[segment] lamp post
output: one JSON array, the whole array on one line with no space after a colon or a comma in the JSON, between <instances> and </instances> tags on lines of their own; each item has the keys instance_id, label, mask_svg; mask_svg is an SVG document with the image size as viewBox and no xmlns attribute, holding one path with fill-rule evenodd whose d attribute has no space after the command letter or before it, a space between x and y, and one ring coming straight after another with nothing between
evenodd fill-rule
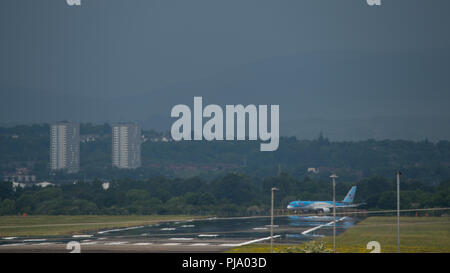
<instances>
[{"instance_id":1,"label":"lamp post","mask_svg":"<svg viewBox=\"0 0 450 273\"><path fill-rule=\"evenodd\" d=\"M272 254L273 250L273 221L274 203L274 191L280 190L278 188L274 187L272 188L271 189L271 217L270 234L270 251Z\"/></svg>"},{"instance_id":2,"label":"lamp post","mask_svg":"<svg viewBox=\"0 0 450 273\"><path fill-rule=\"evenodd\" d=\"M403 174L399 171L398 170L396 174L397 178L397 252L400 253L400 175Z\"/></svg>"},{"instance_id":3,"label":"lamp post","mask_svg":"<svg viewBox=\"0 0 450 273\"><path fill-rule=\"evenodd\" d=\"M335 191L335 184L336 184L335 180L338 176L335 174L333 174L329 177L332 178L333 190L333 220L334 218L333 225L333 250L335 254L336 252L336 208Z\"/></svg>"}]
</instances>

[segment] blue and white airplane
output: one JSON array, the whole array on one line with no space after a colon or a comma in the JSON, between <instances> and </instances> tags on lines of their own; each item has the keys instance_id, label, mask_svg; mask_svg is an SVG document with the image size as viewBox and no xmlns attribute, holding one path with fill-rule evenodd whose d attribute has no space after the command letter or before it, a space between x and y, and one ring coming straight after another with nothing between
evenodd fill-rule
<instances>
[{"instance_id":1,"label":"blue and white airplane","mask_svg":"<svg viewBox=\"0 0 450 273\"><path fill-rule=\"evenodd\" d=\"M319 212L328 213L332 210L333 206L333 201L293 201L288 204L287 209L290 210L312 210L315 212ZM356 186L353 186L347 194L343 201L339 202L336 202L336 208L347 208L360 206L362 204L353 204L354 199L356 191Z\"/></svg>"}]
</instances>

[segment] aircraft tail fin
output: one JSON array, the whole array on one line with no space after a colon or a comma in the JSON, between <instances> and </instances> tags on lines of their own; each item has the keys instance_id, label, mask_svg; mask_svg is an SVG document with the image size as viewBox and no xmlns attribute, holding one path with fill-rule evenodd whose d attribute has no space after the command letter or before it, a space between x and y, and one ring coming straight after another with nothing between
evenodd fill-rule
<instances>
[{"instance_id":1,"label":"aircraft tail fin","mask_svg":"<svg viewBox=\"0 0 450 273\"><path fill-rule=\"evenodd\" d=\"M349 190L349 191L343 201L343 202L348 203L353 203L355 197L356 189L358 187L354 186Z\"/></svg>"}]
</instances>

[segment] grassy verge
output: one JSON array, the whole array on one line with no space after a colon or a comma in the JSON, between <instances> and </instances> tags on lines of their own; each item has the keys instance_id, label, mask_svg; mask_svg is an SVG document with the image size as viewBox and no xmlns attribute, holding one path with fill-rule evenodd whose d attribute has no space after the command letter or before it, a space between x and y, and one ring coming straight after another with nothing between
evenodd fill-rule
<instances>
[{"instance_id":1,"label":"grassy verge","mask_svg":"<svg viewBox=\"0 0 450 273\"><path fill-rule=\"evenodd\" d=\"M155 215L145 216L137 215L115 216L106 216L102 215L96 216L92 215L70 216L43 216L0 216L0 237L13 236L46 236L57 235L80 234L90 231L96 231L101 229L126 227L143 225L148 224L153 224L164 221L170 221L196 219L201 217L177 215Z\"/></svg>"},{"instance_id":2,"label":"grassy verge","mask_svg":"<svg viewBox=\"0 0 450 273\"><path fill-rule=\"evenodd\" d=\"M440 252L450 253L450 217L401 217L401 223L400 227L401 233L401 252L411 253ZM369 217L354 227L349 229L345 232L336 238L337 251L342 253L355 252L359 253L364 252L371 252L365 248L369 241L377 241L381 244L381 253L392 252L397 252L397 217ZM328 247L332 247L332 238L328 237L324 239Z\"/></svg>"},{"instance_id":3,"label":"grassy verge","mask_svg":"<svg viewBox=\"0 0 450 273\"><path fill-rule=\"evenodd\" d=\"M412 253L424 253L428 252L437 253L441 252L446 253L450 253L450 217L401 217L401 252ZM366 248L368 242L373 241L377 241L381 244L381 253L392 252L397 252L397 226L396 217L381 217L369 217L359 223L355 226L347 230L336 238L337 252L342 253L367 253L371 251ZM230 253L266 253L270 252L270 244L255 244L236 248L229 250ZM325 237L317 240L323 240L328 248L333 248L332 237ZM274 251L283 250L294 245L274 245Z\"/></svg>"}]
</instances>

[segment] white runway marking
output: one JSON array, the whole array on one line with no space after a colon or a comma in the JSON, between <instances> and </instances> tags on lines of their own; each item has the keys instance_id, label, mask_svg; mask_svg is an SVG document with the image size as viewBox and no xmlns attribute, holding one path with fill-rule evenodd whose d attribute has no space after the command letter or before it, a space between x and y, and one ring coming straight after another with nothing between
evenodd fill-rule
<instances>
[{"instance_id":1,"label":"white runway marking","mask_svg":"<svg viewBox=\"0 0 450 273\"><path fill-rule=\"evenodd\" d=\"M220 235L214 234L199 234L198 237L216 237Z\"/></svg>"},{"instance_id":2,"label":"white runway marking","mask_svg":"<svg viewBox=\"0 0 450 273\"><path fill-rule=\"evenodd\" d=\"M226 246L233 247L242 246L258 242L268 240L271 238L270 236L268 237L262 238L249 241L243 243L231 244L221 244L221 246ZM277 238L281 236L282 235L276 235L272 237L274 238Z\"/></svg>"},{"instance_id":3,"label":"white runway marking","mask_svg":"<svg viewBox=\"0 0 450 273\"><path fill-rule=\"evenodd\" d=\"M188 228L195 227L195 225L183 225L180 227L184 228Z\"/></svg>"},{"instance_id":4,"label":"white runway marking","mask_svg":"<svg viewBox=\"0 0 450 273\"><path fill-rule=\"evenodd\" d=\"M19 238L17 237L3 237L2 239L7 240L11 240Z\"/></svg>"},{"instance_id":5,"label":"white runway marking","mask_svg":"<svg viewBox=\"0 0 450 273\"><path fill-rule=\"evenodd\" d=\"M107 242L109 243L105 243L105 245L121 245L129 243L127 242Z\"/></svg>"},{"instance_id":6,"label":"white runway marking","mask_svg":"<svg viewBox=\"0 0 450 273\"><path fill-rule=\"evenodd\" d=\"M24 242L40 242L48 240L46 239L26 239L28 240L24 240Z\"/></svg>"},{"instance_id":7,"label":"white runway marking","mask_svg":"<svg viewBox=\"0 0 450 273\"><path fill-rule=\"evenodd\" d=\"M171 231L176 230L176 228L161 228L162 231Z\"/></svg>"},{"instance_id":8,"label":"white runway marking","mask_svg":"<svg viewBox=\"0 0 450 273\"><path fill-rule=\"evenodd\" d=\"M166 243L162 245L170 246L173 246L180 245L180 243Z\"/></svg>"},{"instance_id":9,"label":"white runway marking","mask_svg":"<svg viewBox=\"0 0 450 273\"><path fill-rule=\"evenodd\" d=\"M24 243L15 243L11 244L1 245L2 246L9 246L7 247L12 246L18 246L27 245Z\"/></svg>"},{"instance_id":10,"label":"white runway marking","mask_svg":"<svg viewBox=\"0 0 450 273\"><path fill-rule=\"evenodd\" d=\"M135 227L130 227L126 228L114 229L111 230L99 231L98 234L102 234L112 232L122 231L136 229L145 227L143 226L137 226Z\"/></svg>"},{"instance_id":11,"label":"white runway marking","mask_svg":"<svg viewBox=\"0 0 450 273\"><path fill-rule=\"evenodd\" d=\"M265 227L255 227L257 228L253 228L253 230L266 230L269 228Z\"/></svg>"},{"instance_id":12,"label":"white runway marking","mask_svg":"<svg viewBox=\"0 0 450 273\"><path fill-rule=\"evenodd\" d=\"M175 240L184 241L193 240L193 238L169 238L169 240Z\"/></svg>"},{"instance_id":13,"label":"white runway marking","mask_svg":"<svg viewBox=\"0 0 450 273\"><path fill-rule=\"evenodd\" d=\"M249 241L239 244L238 245L238 246L242 246L258 242L268 240L272 237L269 236L269 237L262 238L254 240ZM277 235L273 236L273 238L277 238L281 236L282 235Z\"/></svg>"},{"instance_id":14,"label":"white runway marking","mask_svg":"<svg viewBox=\"0 0 450 273\"><path fill-rule=\"evenodd\" d=\"M74 235L71 237L76 238L89 238L93 236L94 235Z\"/></svg>"},{"instance_id":15,"label":"white runway marking","mask_svg":"<svg viewBox=\"0 0 450 273\"><path fill-rule=\"evenodd\" d=\"M45 242L43 243L39 243L34 245L51 245L55 243Z\"/></svg>"},{"instance_id":16,"label":"white runway marking","mask_svg":"<svg viewBox=\"0 0 450 273\"><path fill-rule=\"evenodd\" d=\"M208 243L195 243L191 244L191 246L206 246L211 244Z\"/></svg>"},{"instance_id":17,"label":"white runway marking","mask_svg":"<svg viewBox=\"0 0 450 273\"><path fill-rule=\"evenodd\" d=\"M334 221L332 221L326 224L320 225L302 232L303 235L305 235L311 232L321 228L325 226L328 226L333 225ZM347 218L348 217L343 217L341 218L336 220L336 222L339 222Z\"/></svg>"}]
</instances>

